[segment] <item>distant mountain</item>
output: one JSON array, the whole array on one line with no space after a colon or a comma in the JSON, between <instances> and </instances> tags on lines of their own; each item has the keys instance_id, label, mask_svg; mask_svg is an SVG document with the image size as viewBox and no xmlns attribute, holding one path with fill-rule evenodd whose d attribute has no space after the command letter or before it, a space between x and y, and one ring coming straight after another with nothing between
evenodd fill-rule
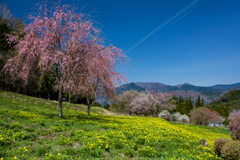
<instances>
[{"instance_id":1,"label":"distant mountain","mask_svg":"<svg viewBox=\"0 0 240 160\"><path fill-rule=\"evenodd\" d=\"M119 87L118 86L116 90L117 94L119 94L129 90L135 90L139 92L145 92L146 90L146 89L140 86L136 85L136 83L127 83L129 84L125 84Z\"/></svg>"},{"instance_id":2,"label":"distant mountain","mask_svg":"<svg viewBox=\"0 0 240 160\"><path fill-rule=\"evenodd\" d=\"M193 100L196 100L198 96L201 96L205 101L205 102L209 103L216 100L222 95L232 89L235 89L240 87L240 83L225 85L216 85L208 87L195 86L187 83L177 85L173 86L157 82L138 82L134 83L130 83L117 87L117 94L123 93L124 92L128 90L135 90L141 92L149 91L150 92L167 92L171 94L171 95L180 96L180 95L186 98L190 96L191 96Z\"/></svg>"},{"instance_id":3,"label":"distant mountain","mask_svg":"<svg viewBox=\"0 0 240 160\"><path fill-rule=\"evenodd\" d=\"M224 85L220 85L222 84L213 86L211 88L223 90L232 89L239 88L240 87L240 83L234 83L236 84Z\"/></svg>"}]
</instances>

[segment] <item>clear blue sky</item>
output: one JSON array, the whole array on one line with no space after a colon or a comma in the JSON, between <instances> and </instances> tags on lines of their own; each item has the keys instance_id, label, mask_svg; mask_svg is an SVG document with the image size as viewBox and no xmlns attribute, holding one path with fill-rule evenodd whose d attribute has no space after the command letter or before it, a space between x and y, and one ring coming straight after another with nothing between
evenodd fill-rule
<instances>
[{"instance_id":1,"label":"clear blue sky","mask_svg":"<svg viewBox=\"0 0 240 160\"><path fill-rule=\"evenodd\" d=\"M216 84L223 84L240 82L240 0L156 0L62 0L68 4L73 4L80 8L86 13L90 14L98 27L104 32L104 36L113 44L122 49L128 55L128 63L125 69L126 76L129 82L143 81L146 82L159 82L173 85L187 82L196 85L206 86ZM14 16L24 19L33 11L34 4L38 2L37 0L0 0L6 3L12 12ZM188 12L178 19L171 21L166 25L147 38L129 52L126 52L148 34L168 20L189 4L196 2L189 13Z\"/></svg>"}]
</instances>

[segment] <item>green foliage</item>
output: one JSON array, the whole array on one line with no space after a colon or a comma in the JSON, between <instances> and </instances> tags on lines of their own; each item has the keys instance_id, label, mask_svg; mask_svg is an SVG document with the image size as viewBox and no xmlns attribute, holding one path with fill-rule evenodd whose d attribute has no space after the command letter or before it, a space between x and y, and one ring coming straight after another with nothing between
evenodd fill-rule
<instances>
[{"instance_id":1,"label":"green foliage","mask_svg":"<svg viewBox=\"0 0 240 160\"><path fill-rule=\"evenodd\" d=\"M161 153L157 153L156 150L155 151L152 147L148 146L144 146L138 149L138 150L141 157L146 157L153 158L151 157L156 157Z\"/></svg>"},{"instance_id":2,"label":"green foliage","mask_svg":"<svg viewBox=\"0 0 240 160\"><path fill-rule=\"evenodd\" d=\"M48 99L50 99L50 97L49 97L51 92L53 92L53 89L55 78L52 77L55 77L50 75L50 74L48 75L42 75L41 79L40 77L38 84L39 82L38 87L38 91L41 93L48 94Z\"/></svg>"},{"instance_id":3,"label":"green foliage","mask_svg":"<svg viewBox=\"0 0 240 160\"><path fill-rule=\"evenodd\" d=\"M13 141L13 138L11 136L11 134L10 136L8 132L7 134L5 133L0 133L0 145L4 145L9 144Z\"/></svg>"},{"instance_id":4,"label":"green foliage","mask_svg":"<svg viewBox=\"0 0 240 160\"><path fill-rule=\"evenodd\" d=\"M13 138L16 140L22 140L26 138L27 136L28 135L24 132L17 132L13 134Z\"/></svg>"},{"instance_id":5,"label":"green foliage","mask_svg":"<svg viewBox=\"0 0 240 160\"><path fill-rule=\"evenodd\" d=\"M204 102L203 97L202 99L199 95L195 103L196 108L197 107L204 106Z\"/></svg>"},{"instance_id":6,"label":"green foliage","mask_svg":"<svg viewBox=\"0 0 240 160\"><path fill-rule=\"evenodd\" d=\"M7 41L7 35L5 34L9 34L13 32L13 31L12 27L8 24L7 20L2 19L0 15L0 51L7 51L13 46L9 45L8 39Z\"/></svg>"},{"instance_id":7,"label":"green foliage","mask_svg":"<svg viewBox=\"0 0 240 160\"><path fill-rule=\"evenodd\" d=\"M224 124L225 126L229 125L228 119L227 121L226 119L221 123Z\"/></svg>"},{"instance_id":8,"label":"green foliage","mask_svg":"<svg viewBox=\"0 0 240 160\"><path fill-rule=\"evenodd\" d=\"M211 108L213 110L217 111L222 116L226 119L227 119L230 114L230 104L210 104L209 108Z\"/></svg>"},{"instance_id":9,"label":"green foliage","mask_svg":"<svg viewBox=\"0 0 240 160\"><path fill-rule=\"evenodd\" d=\"M53 126L50 128L54 131L59 132L64 130L64 128L60 126Z\"/></svg>"},{"instance_id":10,"label":"green foliage","mask_svg":"<svg viewBox=\"0 0 240 160\"><path fill-rule=\"evenodd\" d=\"M110 104L106 104L102 107L105 107L103 108L109 110L110 108Z\"/></svg>"},{"instance_id":11,"label":"green foliage","mask_svg":"<svg viewBox=\"0 0 240 160\"><path fill-rule=\"evenodd\" d=\"M69 100L71 104L72 103L76 104L78 102L78 98L77 97L73 95L69 95L68 99L69 98L71 99Z\"/></svg>"},{"instance_id":12,"label":"green foliage","mask_svg":"<svg viewBox=\"0 0 240 160\"><path fill-rule=\"evenodd\" d=\"M216 102L216 103L221 102L229 102L237 100L240 100L240 90L232 90L230 91L219 98Z\"/></svg>"},{"instance_id":13,"label":"green foliage","mask_svg":"<svg viewBox=\"0 0 240 160\"><path fill-rule=\"evenodd\" d=\"M69 137L65 137L64 135L60 135L60 137L58 139L58 143L61 145L68 145L72 144L71 138Z\"/></svg>"},{"instance_id":14,"label":"green foliage","mask_svg":"<svg viewBox=\"0 0 240 160\"><path fill-rule=\"evenodd\" d=\"M239 160L240 158L240 141L235 141L234 140L226 142L221 151L221 156L226 160Z\"/></svg>"},{"instance_id":15,"label":"green foliage","mask_svg":"<svg viewBox=\"0 0 240 160\"><path fill-rule=\"evenodd\" d=\"M12 123L11 126L12 129L21 129L22 127L22 125L18 122L16 121Z\"/></svg>"},{"instance_id":16,"label":"green foliage","mask_svg":"<svg viewBox=\"0 0 240 160\"><path fill-rule=\"evenodd\" d=\"M99 107L103 107L102 104L101 104L97 102L93 102L91 106Z\"/></svg>"},{"instance_id":17,"label":"green foliage","mask_svg":"<svg viewBox=\"0 0 240 160\"><path fill-rule=\"evenodd\" d=\"M173 111L177 112L181 112L179 113L188 115L193 108L193 106L192 101L190 96L189 98L184 100L183 97L179 96L181 97L177 98L174 96L173 98L174 102L172 102L176 105L176 109Z\"/></svg>"},{"instance_id":18,"label":"green foliage","mask_svg":"<svg viewBox=\"0 0 240 160\"><path fill-rule=\"evenodd\" d=\"M209 107L218 112L224 117L227 119L231 111L232 110L236 109L236 110L240 109L240 90L232 90L222 96L216 101L211 103L209 106Z\"/></svg>"}]
</instances>

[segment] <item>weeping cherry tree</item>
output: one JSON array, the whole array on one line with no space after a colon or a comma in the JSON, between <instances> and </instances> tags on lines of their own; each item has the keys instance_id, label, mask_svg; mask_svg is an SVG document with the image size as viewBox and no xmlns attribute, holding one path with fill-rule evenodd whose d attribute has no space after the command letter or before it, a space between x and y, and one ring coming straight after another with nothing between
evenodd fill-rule
<instances>
[{"instance_id":1,"label":"weeping cherry tree","mask_svg":"<svg viewBox=\"0 0 240 160\"><path fill-rule=\"evenodd\" d=\"M25 36L21 39L17 37L9 35L9 41L14 41L18 43L15 47L17 53L15 57L9 60L4 69L5 72L9 72L13 78L17 78L22 79L25 85L33 78L36 71L41 75L49 75L55 78L54 89L58 91L59 111L59 117L63 117L62 108L63 94L66 93L83 97L86 97L88 106L88 114L90 114L90 100L94 98L97 89L101 88L101 89L105 96L111 97L114 93L115 86L120 83L126 80L116 69L120 62L125 62L125 57L122 53L121 50L111 45L107 45L101 37L100 34L100 30L96 29L91 21L85 18L83 14L79 13L72 7L64 5L55 7L48 9L47 5L41 5L38 10L36 16L31 16L30 21L22 30Z\"/></svg>"}]
</instances>

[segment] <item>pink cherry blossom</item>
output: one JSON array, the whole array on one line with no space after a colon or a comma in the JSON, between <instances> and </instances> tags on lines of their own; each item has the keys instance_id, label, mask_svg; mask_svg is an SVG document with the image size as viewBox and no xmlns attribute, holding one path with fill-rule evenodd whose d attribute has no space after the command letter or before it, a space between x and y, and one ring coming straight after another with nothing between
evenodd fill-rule
<instances>
[{"instance_id":1,"label":"pink cherry blossom","mask_svg":"<svg viewBox=\"0 0 240 160\"><path fill-rule=\"evenodd\" d=\"M120 49L111 45L106 46L103 40L100 36L100 31L94 27L92 22L84 18L83 14L75 12L74 8L66 6L58 6L49 11L45 5L41 5L36 16L31 16L31 22L21 31L25 33L24 38L20 39L9 35L9 40L13 41L17 41L16 49L17 55L13 58L9 60L4 69L7 73L8 70L14 78L21 78L26 85L32 79L33 72L37 70L41 74L55 76L56 79L54 88L59 92L59 116L62 117L62 93L64 92L82 96L88 99L93 99L98 88L103 88L104 94L109 97L113 95L116 85L126 80L117 70L117 65L121 62L125 62L125 56L122 54Z\"/></svg>"}]
</instances>

